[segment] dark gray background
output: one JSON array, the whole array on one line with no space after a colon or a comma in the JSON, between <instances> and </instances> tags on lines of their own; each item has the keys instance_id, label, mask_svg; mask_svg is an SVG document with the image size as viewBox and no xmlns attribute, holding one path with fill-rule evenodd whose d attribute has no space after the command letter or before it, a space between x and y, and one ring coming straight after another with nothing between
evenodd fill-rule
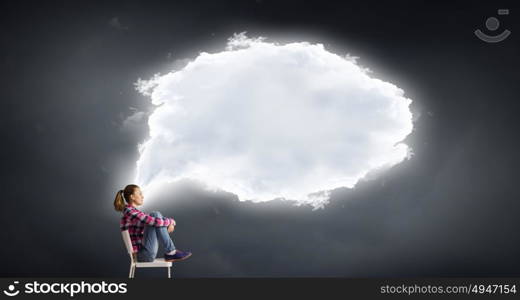
<instances>
[{"instance_id":1,"label":"dark gray background","mask_svg":"<svg viewBox=\"0 0 520 300\"><path fill-rule=\"evenodd\" d=\"M112 207L115 192L131 182L121 180L123 171L132 174L138 157L137 144L146 139L146 122L122 131L121 122L133 112L129 107L151 112L147 99L133 90L135 80L168 70L177 59L194 58L199 51L222 51L228 38L235 32L247 31L250 36L262 35L270 39L321 42L334 53L360 56L359 63L373 70L373 75L399 85L413 101L412 111L422 113L406 142L415 150L413 159L400 164L376 180L360 183L355 190L335 189L329 206L313 212L309 207L296 207L277 201L259 204L237 201L233 194L206 194L188 188L181 194L152 200L159 205L147 208L175 218L179 224L172 236L178 248L194 252L192 259L175 265L174 274L179 277L246 276L344 276L348 277L447 276L520 276L519 198L518 177L518 100L520 12L509 2L414 2L276 1L250 1L176 2L10 1L0 3L0 48L2 119L1 219L2 237L0 276L86 276L127 277L128 261L119 232L119 215ZM501 44L486 44L472 35L499 8L510 8L511 16L501 16L501 30L509 28L513 34ZM165 270L138 269L136 277L163 277Z\"/></svg>"}]
</instances>

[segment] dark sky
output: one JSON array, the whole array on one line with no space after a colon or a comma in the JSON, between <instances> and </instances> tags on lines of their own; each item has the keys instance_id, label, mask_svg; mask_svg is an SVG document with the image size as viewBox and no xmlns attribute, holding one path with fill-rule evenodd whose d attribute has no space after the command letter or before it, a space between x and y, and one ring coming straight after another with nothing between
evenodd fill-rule
<instances>
[{"instance_id":1,"label":"dark sky","mask_svg":"<svg viewBox=\"0 0 520 300\"><path fill-rule=\"evenodd\" d=\"M6 1L0 3L0 49L2 118L1 123L2 240L0 276L82 276L127 277L129 259L119 234L119 213L112 208L115 192L130 183L138 155L137 145L147 139L147 123L122 132L120 123L133 112L129 107L150 112L150 102L132 88L135 81L169 69L176 60L196 57L199 51L223 50L228 36L246 30L249 36L261 35L273 40L304 40L324 43L330 51L360 56L359 63L404 89L407 97L413 99L412 110L423 112L407 141L416 155L376 179L360 183L354 190L339 188L333 191L331 203L320 211L276 201L259 204L238 201L232 193L209 194L187 188L184 193L156 200L146 211L158 210L180 223L172 236L177 248L194 252L192 259L175 265L174 274L179 277L326 276L365 277L464 276L520 276L519 194L518 173L520 162L518 154L520 53L520 11L513 1L478 4L472 2L370 1L255 1L168 2L136 1ZM511 36L501 43L489 44L474 37L473 30L484 27L485 18L497 15L497 8L510 8L510 16L499 16L502 29L512 30ZM165 271L138 269L136 277L163 277Z\"/></svg>"}]
</instances>

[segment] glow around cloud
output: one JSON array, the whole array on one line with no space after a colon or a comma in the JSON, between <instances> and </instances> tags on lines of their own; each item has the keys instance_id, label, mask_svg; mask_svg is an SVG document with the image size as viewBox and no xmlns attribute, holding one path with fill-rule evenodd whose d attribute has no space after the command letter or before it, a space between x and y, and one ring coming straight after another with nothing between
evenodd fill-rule
<instances>
[{"instance_id":1,"label":"glow around cloud","mask_svg":"<svg viewBox=\"0 0 520 300\"><path fill-rule=\"evenodd\" d=\"M214 53L202 53L183 68L163 75L157 74L149 80L137 80L136 89L151 98L152 104L159 105L149 117L149 139L139 146L140 157L137 163L136 182L145 187L159 183L174 182L181 179L191 179L203 183L210 190L223 190L236 194L240 200L267 201L278 198L293 200L298 204L310 204L316 208L325 205L332 189L340 187L351 188L369 173L390 167L410 157L411 149L401 142L413 130L412 115L409 106L412 101L404 96L403 90L392 84L369 76L369 72L358 65L355 59L328 52L322 45L303 42L280 44L268 42L263 38L249 39L242 33L229 39L225 51Z\"/></svg>"}]
</instances>

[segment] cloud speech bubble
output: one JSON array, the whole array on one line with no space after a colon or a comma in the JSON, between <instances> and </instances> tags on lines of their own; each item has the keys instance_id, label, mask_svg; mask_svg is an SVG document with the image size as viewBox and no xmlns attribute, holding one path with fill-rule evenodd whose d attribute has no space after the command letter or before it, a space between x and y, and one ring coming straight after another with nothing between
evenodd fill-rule
<instances>
[{"instance_id":1,"label":"cloud speech bubble","mask_svg":"<svg viewBox=\"0 0 520 300\"><path fill-rule=\"evenodd\" d=\"M412 100L404 97L404 91L393 84L369 76L369 72L358 65L355 59L334 54L326 50L323 45L298 42L283 44L268 42L263 38L249 38L242 32L229 39L225 51L214 53L201 53L183 68L163 75L157 74L148 80L138 79L136 89L143 94L149 96L153 104L159 105L148 118L149 139L139 146L140 157L137 162L136 182L145 187L157 183L189 179L202 182L210 189L220 189L236 194L240 200L263 201L282 198L318 207L325 205L332 189L340 187L352 187L369 172L397 164L410 157L411 148L401 141L413 130L412 114L409 108Z\"/></svg>"}]
</instances>

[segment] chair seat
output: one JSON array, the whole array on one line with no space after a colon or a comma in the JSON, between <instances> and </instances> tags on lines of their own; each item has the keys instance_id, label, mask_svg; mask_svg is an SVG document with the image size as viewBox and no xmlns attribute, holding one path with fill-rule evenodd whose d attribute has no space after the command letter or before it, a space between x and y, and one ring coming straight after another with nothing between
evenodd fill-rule
<instances>
[{"instance_id":1,"label":"chair seat","mask_svg":"<svg viewBox=\"0 0 520 300\"><path fill-rule=\"evenodd\" d=\"M157 258L152 262L137 262L135 263L136 267L170 267L172 266L172 262L167 262L163 259L165 258Z\"/></svg>"}]
</instances>

